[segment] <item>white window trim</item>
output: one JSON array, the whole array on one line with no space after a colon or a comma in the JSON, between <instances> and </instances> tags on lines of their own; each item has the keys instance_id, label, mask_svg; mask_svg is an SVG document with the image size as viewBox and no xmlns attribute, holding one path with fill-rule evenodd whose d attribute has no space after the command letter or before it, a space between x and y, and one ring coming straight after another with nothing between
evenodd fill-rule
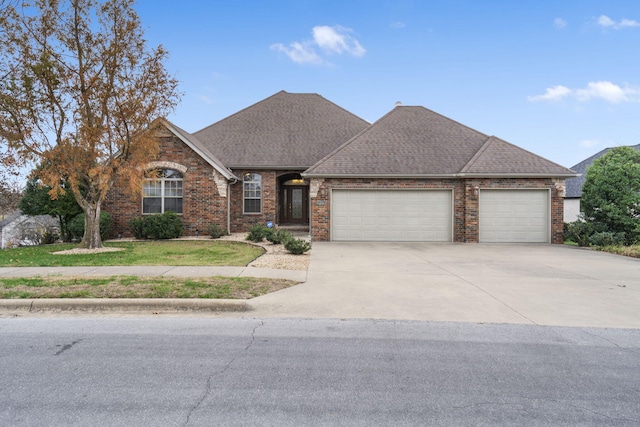
<instances>
[{"instance_id":1,"label":"white window trim","mask_svg":"<svg viewBox=\"0 0 640 427\"><path fill-rule=\"evenodd\" d=\"M165 213L165 198L172 199L176 199L180 198L183 202L182 207L182 212L173 212L177 215L183 215L184 209L184 187L181 188L182 192L182 197L177 197L165 196L165 182L169 181L174 182L179 181L184 183L184 172L178 170L183 176L180 178L168 178L164 177L160 178L148 178L144 179L143 184L143 194L141 202L141 209L142 215L150 215L161 214ZM148 182L152 182L154 181L160 181L161 184L160 189L160 197L145 197L144 192L144 184ZM161 211L154 213L148 212L144 212L144 198L152 199L150 198L161 198ZM170 168L162 168L165 169L172 169Z\"/></svg>"},{"instance_id":2,"label":"white window trim","mask_svg":"<svg viewBox=\"0 0 640 427\"><path fill-rule=\"evenodd\" d=\"M258 173L253 172L249 172L244 174L243 178L242 193L243 198L242 199L243 215L261 215L263 211L263 194L262 175ZM255 183L259 182L260 186L260 197L245 197L245 184L250 183ZM260 202L259 212L246 212L246 200L259 200ZM259 181L246 181L245 179L247 175L252 175L252 179L255 175L260 177Z\"/></svg>"}]
</instances>

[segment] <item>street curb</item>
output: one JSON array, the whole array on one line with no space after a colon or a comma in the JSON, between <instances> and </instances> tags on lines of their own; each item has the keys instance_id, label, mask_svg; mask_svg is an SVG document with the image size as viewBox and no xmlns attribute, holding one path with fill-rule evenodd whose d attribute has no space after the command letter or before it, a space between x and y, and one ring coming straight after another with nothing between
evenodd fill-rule
<instances>
[{"instance_id":1,"label":"street curb","mask_svg":"<svg viewBox=\"0 0 640 427\"><path fill-rule=\"evenodd\" d=\"M14 299L0 301L0 311L35 313L62 313L69 312L92 313L173 313L196 312L242 312L251 310L245 299L236 300L228 299Z\"/></svg>"}]
</instances>

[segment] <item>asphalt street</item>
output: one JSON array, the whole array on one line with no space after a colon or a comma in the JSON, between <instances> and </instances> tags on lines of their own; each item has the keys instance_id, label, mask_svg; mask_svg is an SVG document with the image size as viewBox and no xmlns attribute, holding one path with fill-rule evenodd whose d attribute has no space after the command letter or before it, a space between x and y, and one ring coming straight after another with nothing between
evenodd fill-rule
<instances>
[{"instance_id":1,"label":"asphalt street","mask_svg":"<svg viewBox=\"0 0 640 427\"><path fill-rule=\"evenodd\" d=\"M122 425L151 426L272 425L276 426L329 425L433 425L437 426L528 425L632 426L640 425L640 330L522 325L374 320L188 318L146 317L118 318L0 318L0 425L7 426L101 426Z\"/></svg>"}]
</instances>

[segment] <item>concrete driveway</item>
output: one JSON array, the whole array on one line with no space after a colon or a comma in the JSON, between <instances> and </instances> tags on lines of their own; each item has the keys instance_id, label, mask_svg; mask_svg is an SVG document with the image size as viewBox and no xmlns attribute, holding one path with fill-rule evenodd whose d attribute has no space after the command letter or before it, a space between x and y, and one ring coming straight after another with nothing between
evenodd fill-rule
<instances>
[{"instance_id":1,"label":"concrete driveway","mask_svg":"<svg viewBox=\"0 0 640 427\"><path fill-rule=\"evenodd\" d=\"M263 317L309 317L401 319L606 327L640 328L640 260L580 248L557 245L388 243L351 243L323 242L314 244L306 283L248 301L255 315Z\"/></svg>"}]
</instances>

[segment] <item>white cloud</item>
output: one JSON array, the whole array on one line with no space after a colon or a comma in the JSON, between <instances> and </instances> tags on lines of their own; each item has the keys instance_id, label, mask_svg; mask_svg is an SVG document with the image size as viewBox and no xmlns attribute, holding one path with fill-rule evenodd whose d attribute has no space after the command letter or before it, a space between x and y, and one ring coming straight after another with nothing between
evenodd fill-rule
<instances>
[{"instance_id":1,"label":"white cloud","mask_svg":"<svg viewBox=\"0 0 640 427\"><path fill-rule=\"evenodd\" d=\"M278 43L270 46L271 49L285 53L292 61L298 63L321 64L325 61L319 56L318 56L313 47L307 43L305 44L297 42L293 42L288 46Z\"/></svg>"},{"instance_id":2,"label":"white cloud","mask_svg":"<svg viewBox=\"0 0 640 427\"><path fill-rule=\"evenodd\" d=\"M609 17L605 15L601 15L597 20L597 25L604 29L613 29L617 30L622 29L636 27L640 27L640 22L634 20L628 19L623 19L618 22L614 21Z\"/></svg>"},{"instance_id":3,"label":"white cloud","mask_svg":"<svg viewBox=\"0 0 640 427\"><path fill-rule=\"evenodd\" d=\"M530 101L558 101L563 99L571 94L571 89L561 85L557 85L546 89L545 94L541 95L533 96L529 96L528 99Z\"/></svg>"},{"instance_id":4,"label":"white cloud","mask_svg":"<svg viewBox=\"0 0 640 427\"><path fill-rule=\"evenodd\" d=\"M328 26L317 26L312 29L313 40L309 40L301 42L294 42L287 46L280 43L270 45L270 49L285 53L292 61L299 63L303 63L319 65L329 63L316 52L316 48L320 49L325 53L330 55L337 54L348 54L357 57L361 57L366 53L366 49L351 34L353 30L339 26L330 27Z\"/></svg>"},{"instance_id":5,"label":"white cloud","mask_svg":"<svg viewBox=\"0 0 640 427\"><path fill-rule=\"evenodd\" d=\"M568 98L572 98L580 102L584 102L595 99L600 99L613 104L625 102L640 102L640 88L629 86L622 87L611 82L607 81L599 81L595 82L589 82L585 88L573 89L560 85L554 86L546 89L545 93L541 95L529 96L528 100L533 102L540 101L559 101Z\"/></svg>"},{"instance_id":6,"label":"white cloud","mask_svg":"<svg viewBox=\"0 0 640 427\"><path fill-rule=\"evenodd\" d=\"M357 39L353 38L350 34L352 30L338 26L334 27L322 26L317 26L313 28L313 33L314 41L319 47L328 52L337 54L348 53L354 56L359 57L364 55L366 51L360 44Z\"/></svg>"},{"instance_id":7,"label":"white cloud","mask_svg":"<svg viewBox=\"0 0 640 427\"><path fill-rule=\"evenodd\" d=\"M396 21L397 22L392 22L390 25L391 28L399 29L404 28L406 27L405 23Z\"/></svg>"},{"instance_id":8,"label":"white cloud","mask_svg":"<svg viewBox=\"0 0 640 427\"><path fill-rule=\"evenodd\" d=\"M601 81L597 82L589 82L586 88L582 89L578 89L574 91L576 98L580 101L587 101L595 98L599 98L611 103L618 103L630 100L629 99L626 94L632 94L632 91L628 89L624 89L617 85L607 81Z\"/></svg>"},{"instance_id":9,"label":"white cloud","mask_svg":"<svg viewBox=\"0 0 640 427\"><path fill-rule=\"evenodd\" d=\"M554 26L559 29L561 29L565 28L568 24L569 23L565 20L561 18L555 18L554 21Z\"/></svg>"}]
</instances>

